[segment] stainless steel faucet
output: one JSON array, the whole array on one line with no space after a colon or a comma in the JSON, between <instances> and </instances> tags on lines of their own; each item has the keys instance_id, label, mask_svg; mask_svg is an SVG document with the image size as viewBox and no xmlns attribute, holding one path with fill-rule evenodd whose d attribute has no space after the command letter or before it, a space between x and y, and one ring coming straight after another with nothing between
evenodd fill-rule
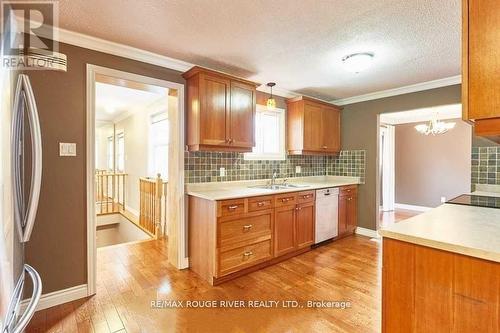
<instances>
[{"instance_id":1,"label":"stainless steel faucet","mask_svg":"<svg viewBox=\"0 0 500 333\"><path fill-rule=\"evenodd\" d=\"M273 186L275 185L275 181L277 177L278 174L276 170L274 170L272 175L271 184Z\"/></svg>"}]
</instances>

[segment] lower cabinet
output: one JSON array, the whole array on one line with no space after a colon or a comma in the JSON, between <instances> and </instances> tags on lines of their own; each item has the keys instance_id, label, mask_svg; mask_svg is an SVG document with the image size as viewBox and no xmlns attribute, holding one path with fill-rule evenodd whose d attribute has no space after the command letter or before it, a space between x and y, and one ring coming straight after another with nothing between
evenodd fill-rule
<instances>
[{"instance_id":1,"label":"lower cabinet","mask_svg":"<svg viewBox=\"0 0 500 333\"><path fill-rule=\"evenodd\" d=\"M275 248L274 255L275 257L283 255L292 251L296 248L296 227L295 229L296 221L296 207L297 206L293 205L286 206L275 208L275 229L274 234Z\"/></svg>"},{"instance_id":2,"label":"lower cabinet","mask_svg":"<svg viewBox=\"0 0 500 333\"><path fill-rule=\"evenodd\" d=\"M210 283L217 284L247 273L251 271L307 251L314 244L315 230L315 189L281 194L216 201L189 196L188 229L190 268ZM344 209L342 222L344 233L352 233L356 225L356 217L351 215L356 212L355 186L346 189L340 206Z\"/></svg>"},{"instance_id":3,"label":"lower cabinet","mask_svg":"<svg viewBox=\"0 0 500 333\"><path fill-rule=\"evenodd\" d=\"M339 200L339 209L338 232L339 237L347 236L354 233L357 227L357 188L354 186L345 186L340 189Z\"/></svg>"},{"instance_id":4,"label":"lower cabinet","mask_svg":"<svg viewBox=\"0 0 500 333\"><path fill-rule=\"evenodd\" d=\"M296 211L296 247L300 249L306 247L310 246L314 243L315 227L315 206L313 201L309 203L299 204Z\"/></svg>"}]
</instances>

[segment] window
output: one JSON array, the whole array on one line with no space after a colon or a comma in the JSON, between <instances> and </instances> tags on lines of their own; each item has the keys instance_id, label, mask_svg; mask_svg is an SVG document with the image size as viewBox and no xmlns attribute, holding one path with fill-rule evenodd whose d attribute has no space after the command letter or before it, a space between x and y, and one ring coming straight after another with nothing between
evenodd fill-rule
<instances>
[{"instance_id":1,"label":"window","mask_svg":"<svg viewBox=\"0 0 500 333\"><path fill-rule=\"evenodd\" d=\"M109 136L107 139L107 169L109 170L113 170L114 168L114 145L113 136Z\"/></svg>"},{"instance_id":2,"label":"window","mask_svg":"<svg viewBox=\"0 0 500 333\"><path fill-rule=\"evenodd\" d=\"M285 160L286 156L285 145L285 110L282 109L268 110L263 106L257 105L255 124L255 133L256 145L253 149L252 153L246 153L244 158L247 160Z\"/></svg>"},{"instance_id":3,"label":"window","mask_svg":"<svg viewBox=\"0 0 500 333\"><path fill-rule=\"evenodd\" d=\"M164 181L168 178L168 159L169 137L169 128L168 115L166 111L158 113L151 116L150 121L149 146L149 175L152 177L156 177L158 173Z\"/></svg>"},{"instance_id":4,"label":"window","mask_svg":"<svg viewBox=\"0 0 500 333\"><path fill-rule=\"evenodd\" d=\"M122 132L117 134L117 155L116 153L117 171L120 172L124 172L125 149L124 134L123 132Z\"/></svg>"}]
</instances>

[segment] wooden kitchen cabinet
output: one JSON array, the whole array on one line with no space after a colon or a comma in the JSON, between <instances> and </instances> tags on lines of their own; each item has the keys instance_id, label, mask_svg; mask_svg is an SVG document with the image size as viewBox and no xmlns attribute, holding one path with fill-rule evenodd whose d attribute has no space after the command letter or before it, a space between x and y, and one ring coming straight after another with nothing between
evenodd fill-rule
<instances>
[{"instance_id":1,"label":"wooden kitchen cabinet","mask_svg":"<svg viewBox=\"0 0 500 333\"><path fill-rule=\"evenodd\" d=\"M390 333L395 332L500 332L500 264L485 260L396 240L383 238L382 296L382 332Z\"/></svg>"},{"instance_id":2,"label":"wooden kitchen cabinet","mask_svg":"<svg viewBox=\"0 0 500 333\"><path fill-rule=\"evenodd\" d=\"M274 256L278 257L285 254L295 250L296 246L296 204L291 205L279 207L275 209L275 247Z\"/></svg>"},{"instance_id":3,"label":"wooden kitchen cabinet","mask_svg":"<svg viewBox=\"0 0 500 333\"><path fill-rule=\"evenodd\" d=\"M190 268L211 284L218 284L249 272L286 259L307 251L314 242L315 220L315 190L270 195L215 201L189 196L188 211L188 220Z\"/></svg>"},{"instance_id":4,"label":"wooden kitchen cabinet","mask_svg":"<svg viewBox=\"0 0 500 333\"><path fill-rule=\"evenodd\" d=\"M475 121L475 134L482 136L489 136L498 141L500 137L500 31L500 0L463 0L462 48L462 91L463 119Z\"/></svg>"},{"instance_id":5,"label":"wooden kitchen cabinet","mask_svg":"<svg viewBox=\"0 0 500 333\"><path fill-rule=\"evenodd\" d=\"M226 151L249 152L255 144L254 131L254 125L256 102L256 83L195 66L183 75L187 82L187 146L190 151L208 150L213 151Z\"/></svg>"},{"instance_id":6,"label":"wooden kitchen cabinet","mask_svg":"<svg viewBox=\"0 0 500 333\"><path fill-rule=\"evenodd\" d=\"M297 205L296 218L296 246L298 249L310 246L314 244L315 226L315 206L313 202L306 203Z\"/></svg>"},{"instance_id":7,"label":"wooden kitchen cabinet","mask_svg":"<svg viewBox=\"0 0 500 333\"><path fill-rule=\"evenodd\" d=\"M287 128L287 149L290 154L337 154L340 150L340 108L332 104L301 96L300 97L287 100Z\"/></svg>"},{"instance_id":8,"label":"wooden kitchen cabinet","mask_svg":"<svg viewBox=\"0 0 500 333\"><path fill-rule=\"evenodd\" d=\"M339 208L338 231L338 237L343 237L354 233L357 227L357 186L346 186L340 188L339 201Z\"/></svg>"}]
</instances>

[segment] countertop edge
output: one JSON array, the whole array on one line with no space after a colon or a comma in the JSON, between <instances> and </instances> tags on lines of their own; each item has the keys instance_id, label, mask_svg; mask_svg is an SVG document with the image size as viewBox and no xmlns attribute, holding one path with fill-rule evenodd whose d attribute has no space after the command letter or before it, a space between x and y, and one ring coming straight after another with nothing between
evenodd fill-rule
<instances>
[{"instance_id":1,"label":"countertop edge","mask_svg":"<svg viewBox=\"0 0 500 333\"><path fill-rule=\"evenodd\" d=\"M449 252L456 253L468 256L486 260L495 262L500 263L500 253L492 253L488 251L480 249L465 246L457 244L449 243L430 239L426 239L421 237L404 234L387 230L381 229L378 233L383 237L393 239L418 245L424 246Z\"/></svg>"},{"instance_id":2,"label":"countertop edge","mask_svg":"<svg viewBox=\"0 0 500 333\"><path fill-rule=\"evenodd\" d=\"M202 199L214 201L235 199L251 197L280 194L285 193L298 192L321 189L325 188L338 187L353 185L360 185L359 181L357 182L347 182L339 182L339 184L321 184L295 188L276 190L264 190L258 193L252 193L222 196L213 196L207 195L203 193L195 191L186 191L184 194L197 197Z\"/></svg>"}]
</instances>

